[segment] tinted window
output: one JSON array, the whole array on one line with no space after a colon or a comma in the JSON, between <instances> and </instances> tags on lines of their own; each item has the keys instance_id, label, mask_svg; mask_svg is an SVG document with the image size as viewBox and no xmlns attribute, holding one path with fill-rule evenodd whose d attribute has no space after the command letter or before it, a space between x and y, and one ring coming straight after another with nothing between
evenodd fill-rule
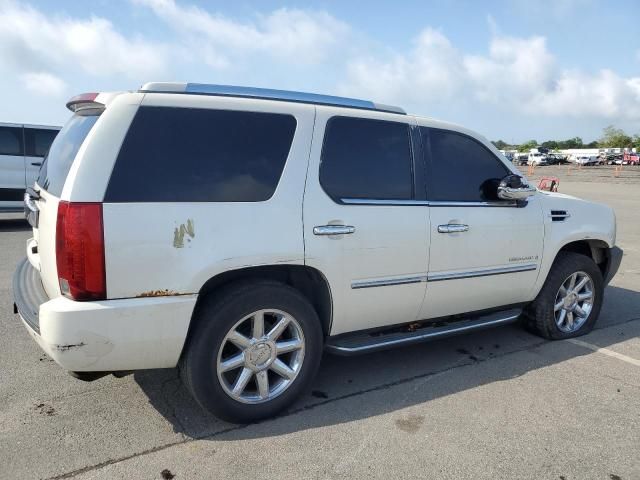
<instances>
[{"instance_id":1,"label":"tinted window","mask_svg":"<svg viewBox=\"0 0 640 480\"><path fill-rule=\"evenodd\" d=\"M409 128L407 124L394 122L348 117L333 117L327 124L323 146L320 173L320 182L327 194L337 201L344 198L373 199L412 199L412 176Z\"/></svg>"},{"instance_id":2,"label":"tinted window","mask_svg":"<svg viewBox=\"0 0 640 480\"><path fill-rule=\"evenodd\" d=\"M428 178L429 182L428 195L430 200L439 201L487 201L496 199L492 194L499 180L509 173L505 165L487 148L475 140L465 135L443 130L422 128L423 135L430 134L431 163Z\"/></svg>"},{"instance_id":3,"label":"tinted window","mask_svg":"<svg viewBox=\"0 0 640 480\"><path fill-rule=\"evenodd\" d=\"M106 192L105 201L118 202L250 202L265 201L273 195L283 170L292 142L297 122L293 116L280 114L234 111L160 107L140 107L124 141Z\"/></svg>"},{"instance_id":4,"label":"tinted window","mask_svg":"<svg viewBox=\"0 0 640 480\"><path fill-rule=\"evenodd\" d=\"M37 180L38 185L39 185L50 193L56 196L60 196L68 173L71 167L73 161L79 149L86 137L98 118L96 115L82 116L77 114L72 117L58 134L53 142L45 159Z\"/></svg>"},{"instance_id":5,"label":"tinted window","mask_svg":"<svg viewBox=\"0 0 640 480\"><path fill-rule=\"evenodd\" d=\"M22 138L22 127L0 127L0 155L23 155Z\"/></svg>"},{"instance_id":6,"label":"tinted window","mask_svg":"<svg viewBox=\"0 0 640 480\"><path fill-rule=\"evenodd\" d=\"M25 128L25 143L26 151L25 155L39 157L44 157L47 153L59 130L43 129Z\"/></svg>"}]
</instances>

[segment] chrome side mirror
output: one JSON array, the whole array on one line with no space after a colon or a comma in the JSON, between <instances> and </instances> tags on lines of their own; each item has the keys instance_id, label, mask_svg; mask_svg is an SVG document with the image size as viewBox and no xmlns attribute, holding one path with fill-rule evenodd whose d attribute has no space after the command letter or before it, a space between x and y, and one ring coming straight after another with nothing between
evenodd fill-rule
<instances>
[{"instance_id":1,"label":"chrome side mirror","mask_svg":"<svg viewBox=\"0 0 640 480\"><path fill-rule=\"evenodd\" d=\"M521 177L514 174L510 174L503 178L499 183L497 191L498 198L505 200L524 200L536 193L536 188L530 185Z\"/></svg>"}]
</instances>

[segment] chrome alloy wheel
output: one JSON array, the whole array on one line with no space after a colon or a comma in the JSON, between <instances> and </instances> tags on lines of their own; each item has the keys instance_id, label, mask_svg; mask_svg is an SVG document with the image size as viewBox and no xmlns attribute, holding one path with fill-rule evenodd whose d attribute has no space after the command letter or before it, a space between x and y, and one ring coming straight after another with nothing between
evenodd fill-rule
<instances>
[{"instance_id":1,"label":"chrome alloy wheel","mask_svg":"<svg viewBox=\"0 0 640 480\"><path fill-rule=\"evenodd\" d=\"M300 371L304 360L305 342L302 328L296 319L288 313L278 310L267 309L257 311L243 318L233 326L222 341L217 358L216 370L220 382L226 394L238 402L254 404L270 401L281 394L293 383Z\"/></svg>"},{"instance_id":2,"label":"chrome alloy wheel","mask_svg":"<svg viewBox=\"0 0 640 480\"><path fill-rule=\"evenodd\" d=\"M593 281L589 275L582 271L578 271L569 276L562 284L556 296L554 304L554 311L556 324L561 331L567 333L575 332L582 327L587 320L593 307L595 294Z\"/></svg>"}]
</instances>

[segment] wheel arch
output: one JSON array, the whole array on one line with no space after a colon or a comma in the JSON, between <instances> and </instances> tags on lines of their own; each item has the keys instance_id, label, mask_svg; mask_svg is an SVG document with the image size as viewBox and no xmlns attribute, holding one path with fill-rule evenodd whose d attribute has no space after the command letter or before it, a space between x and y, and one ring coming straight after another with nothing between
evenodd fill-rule
<instances>
[{"instance_id":1,"label":"wheel arch","mask_svg":"<svg viewBox=\"0 0 640 480\"><path fill-rule=\"evenodd\" d=\"M596 264L602 273L604 278L606 273L610 259L609 250L609 246L606 241L597 239L584 239L567 243L560 248L556 254L552 263L553 264L562 252L571 252L584 255L592 259Z\"/></svg>"},{"instance_id":2,"label":"wheel arch","mask_svg":"<svg viewBox=\"0 0 640 480\"><path fill-rule=\"evenodd\" d=\"M332 300L330 286L325 276L318 270L310 266L300 265L284 264L282 265L267 265L247 267L225 271L210 278L203 284L198 293L198 299L194 308L190 322L185 344L186 347L195 323L194 320L203 299L218 292L234 284L268 280L288 285L296 289L306 297L316 311L320 320L324 336L328 336L331 328L332 316Z\"/></svg>"}]
</instances>

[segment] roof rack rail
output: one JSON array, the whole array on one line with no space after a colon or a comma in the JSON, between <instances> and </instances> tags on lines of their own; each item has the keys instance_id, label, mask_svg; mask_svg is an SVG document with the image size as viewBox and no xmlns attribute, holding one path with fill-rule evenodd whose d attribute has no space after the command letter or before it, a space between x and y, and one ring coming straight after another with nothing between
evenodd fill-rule
<instances>
[{"instance_id":1,"label":"roof rack rail","mask_svg":"<svg viewBox=\"0 0 640 480\"><path fill-rule=\"evenodd\" d=\"M150 82L141 86L140 92L196 94L237 97L253 98L335 106L386 112L406 115L405 111L399 107L381 104L370 101L328 95L291 91L261 88L237 86L176 82Z\"/></svg>"}]
</instances>

